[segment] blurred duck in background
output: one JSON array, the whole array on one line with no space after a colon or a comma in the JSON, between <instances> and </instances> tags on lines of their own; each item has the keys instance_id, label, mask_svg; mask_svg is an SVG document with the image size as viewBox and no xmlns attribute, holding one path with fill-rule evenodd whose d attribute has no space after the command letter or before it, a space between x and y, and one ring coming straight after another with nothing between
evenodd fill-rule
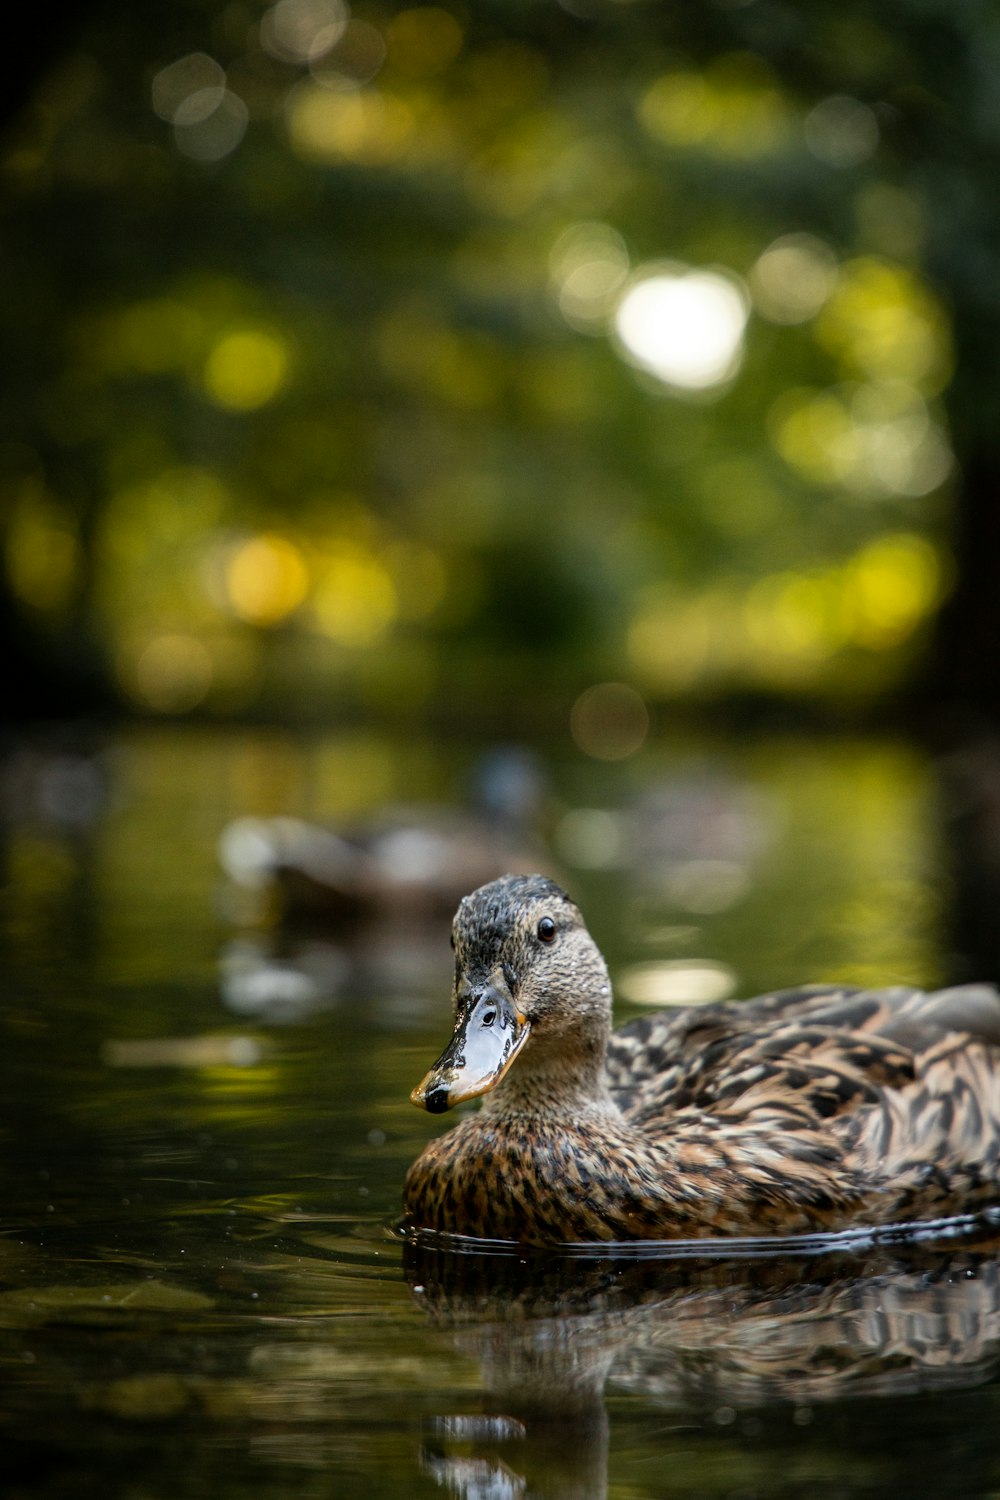
<instances>
[{"instance_id":1,"label":"blurred duck in background","mask_svg":"<svg viewBox=\"0 0 1000 1500\"><path fill-rule=\"evenodd\" d=\"M222 1001L235 1013L273 1024L293 1024L336 1004L344 988L376 998L381 1007L412 1010L415 996L434 996L442 968L449 964L448 937L453 907L468 888L497 878L509 869L554 871L554 862L540 831L546 779L536 757L518 747L496 746L473 766L467 806L424 805L387 807L364 824L336 828L295 817L237 818L222 831L219 860L230 882L225 903L240 929L219 958Z\"/></svg>"},{"instance_id":2,"label":"blurred duck in background","mask_svg":"<svg viewBox=\"0 0 1000 1500\"><path fill-rule=\"evenodd\" d=\"M319 920L326 927L352 926L370 918L438 917L448 920L464 892L510 871L552 870L553 862L538 832L545 778L536 759L520 747L497 747L479 760L474 769L468 807L427 805L388 807L364 824L336 829L289 816L235 819L222 833L218 852L224 872L237 887L262 895L279 921L290 924Z\"/></svg>"}]
</instances>

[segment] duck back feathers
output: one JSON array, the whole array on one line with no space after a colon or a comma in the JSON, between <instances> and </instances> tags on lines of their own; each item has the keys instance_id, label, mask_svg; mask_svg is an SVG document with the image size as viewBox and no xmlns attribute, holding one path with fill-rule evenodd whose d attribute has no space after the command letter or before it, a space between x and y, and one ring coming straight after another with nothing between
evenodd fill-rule
<instances>
[{"instance_id":1,"label":"duck back feathers","mask_svg":"<svg viewBox=\"0 0 1000 1500\"><path fill-rule=\"evenodd\" d=\"M845 1186L865 1217L878 1221L945 1213L1000 1194L1000 996L988 985L972 985L929 993L902 987L872 990L812 986L787 990L750 1000L640 1018L611 1035L606 1066L613 1093L627 1121L651 1138L714 1136L721 1147L738 1152L765 1133L786 1152L786 1171L795 1176L793 1162L805 1155L817 1187L826 1178L835 1199Z\"/></svg>"},{"instance_id":2,"label":"duck back feathers","mask_svg":"<svg viewBox=\"0 0 1000 1500\"><path fill-rule=\"evenodd\" d=\"M621 1108L652 1120L659 1109L666 1116L695 1101L707 1108L720 1102L720 1090L731 1102L766 1080L777 1093L785 1088L824 1118L875 1100L884 1086L901 1088L911 1084L947 1037L1000 1049L1000 996L991 986L971 985L928 993L906 987L871 990L813 985L787 989L746 1001L687 1008L638 1018L610 1035L606 1064L609 1081Z\"/></svg>"}]
</instances>

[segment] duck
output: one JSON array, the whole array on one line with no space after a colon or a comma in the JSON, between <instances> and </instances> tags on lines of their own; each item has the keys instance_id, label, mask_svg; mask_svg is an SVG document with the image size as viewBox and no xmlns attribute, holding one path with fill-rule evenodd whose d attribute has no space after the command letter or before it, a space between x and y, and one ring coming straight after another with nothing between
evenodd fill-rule
<instances>
[{"instance_id":1,"label":"duck","mask_svg":"<svg viewBox=\"0 0 1000 1500\"><path fill-rule=\"evenodd\" d=\"M372 921L400 920L447 924L458 900L470 886L502 876L505 870L531 871L542 865L552 875L558 874L539 833L545 785L543 768L519 746L496 746L479 757L472 769L468 806L409 804L385 807L373 818L338 827L294 816L238 817L223 827L218 846L219 862L234 891L263 897L262 912L269 921L287 928L311 927L324 932L354 930Z\"/></svg>"},{"instance_id":2,"label":"duck","mask_svg":"<svg viewBox=\"0 0 1000 1500\"><path fill-rule=\"evenodd\" d=\"M938 1219L1000 1203L1000 993L985 982L929 992L906 986L872 989L816 984L640 1017L612 1032L612 989L607 966L576 905L553 878L509 873L461 899L454 921L453 1037L409 1097L433 1115L478 1098L481 1105L427 1145L410 1167L403 1185L406 1229L533 1245L797 1235Z\"/></svg>"}]
</instances>

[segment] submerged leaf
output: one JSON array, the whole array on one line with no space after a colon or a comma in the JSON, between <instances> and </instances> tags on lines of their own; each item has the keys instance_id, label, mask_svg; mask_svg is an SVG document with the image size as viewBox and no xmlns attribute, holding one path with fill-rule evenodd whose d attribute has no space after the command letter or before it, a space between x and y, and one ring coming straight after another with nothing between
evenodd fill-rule
<instances>
[{"instance_id":1,"label":"submerged leaf","mask_svg":"<svg viewBox=\"0 0 1000 1500\"><path fill-rule=\"evenodd\" d=\"M171 1417L184 1410L190 1399L189 1389L181 1377L168 1373L129 1376L112 1382L90 1395L84 1404L127 1419L161 1419Z\"/></svg>"},{"instance_id":2,"label":"submerged leaf","mask_svg":"<svg viewBox=\"0 0 1000 1500\"><path fill-rule=\"evenodd\" d=\"M125 1310L188 1313L208 1310L214 1306L214 1300L200 1293L154 1280L133 1283L98 1286L49 1286L20 1288L0 1293L0 1326L21 1326L60 1321L90 1321L94 1313L115 1310Z\"/></svg>"}]
</instances>

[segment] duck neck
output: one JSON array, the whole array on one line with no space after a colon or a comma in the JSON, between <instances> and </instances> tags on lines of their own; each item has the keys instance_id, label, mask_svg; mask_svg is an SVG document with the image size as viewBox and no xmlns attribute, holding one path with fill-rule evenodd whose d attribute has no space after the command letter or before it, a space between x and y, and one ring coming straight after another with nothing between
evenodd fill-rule
<instances>
[{"instance_id":1,"label":"duck neck","mask_svg":"<svg viewBox=\"0 0 1000 1500\"><path fill-rule=\"evenodd\" d=\"M543 1045L536 1039L531 1040L505 1076L482 1100L481 1111L491 1118L510 1117L544 1119L572 1117L598 1112L617 1111L607 1084L605 1066L608 1028L587 1037L575 1038L572 1050L556 1044Z\"/></svg>"}]
</instances>

